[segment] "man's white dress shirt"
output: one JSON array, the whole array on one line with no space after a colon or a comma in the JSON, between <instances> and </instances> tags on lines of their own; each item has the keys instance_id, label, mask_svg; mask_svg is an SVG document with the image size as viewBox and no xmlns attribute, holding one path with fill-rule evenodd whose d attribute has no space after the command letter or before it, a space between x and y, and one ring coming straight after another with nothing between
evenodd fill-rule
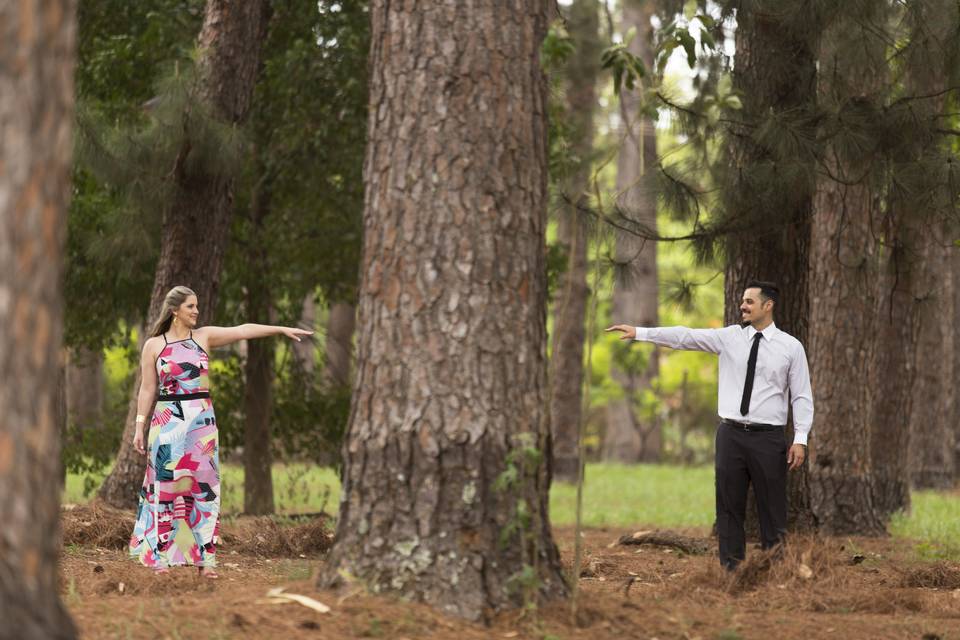
<instances>
[{"instance_id":1,"label":"man's white dress shirt","mask_svg":"<svg viewBox=\"0 0 960 640\"><path fill-rule=\"evenodd\" d=\"M798 340L771 324L762 331L749 410L745 416L740 413L740 409L750 352L756 329L751 326L732 325L721 329L692 329L684 327L636 328L636 340L649 342L676 349L705 351L719 354L718 414L722 418L746 423L786 425L788 415L788 402L792 401L795 436L794 443L805 445L812 426L814 411L808 364L804 348Z\"/></svg>"}]
</instances>

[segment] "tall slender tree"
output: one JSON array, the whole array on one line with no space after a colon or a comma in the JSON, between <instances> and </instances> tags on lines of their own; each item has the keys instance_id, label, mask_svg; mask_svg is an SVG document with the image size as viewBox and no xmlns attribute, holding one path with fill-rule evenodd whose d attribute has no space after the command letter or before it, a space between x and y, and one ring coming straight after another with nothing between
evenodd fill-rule
<instances>
[{"instance_id":1,"label":"tall slender tree","mask_svg":"<svg viewBox=\"0 0 960 640\"><path fill-rule=\"evenodd\" d=\"M874 398L873 389L858 375L837 375L841 371L860 371L873 360L876 348L876 307L877 277L873 226L882 182L872 178L871 167L882 164L879 147L883 140L874 130L886 97L887 80L884 74L886 43L873 32L857 28L854 20L836 19L822 36L819 64L820 108L823 113L819 136L825 141L823 174L819 175L813 209L808 282L811 318L808 349L817 415L816 447L811 450L809 483L813 511L820 529L831 534L880 534L885 528L884 514L873 505L870 408ZM858 3L856 21L883 23L887 18L887 2L869 0Z\"/></svg>"},{"instance_id":2,"label":"tall slender tree","mask_svg":"<svg viewBox=\"0 0 960 640\"><path fill-rule=\"evenodd\" d=\"M616 193L618 210L645 229L656 232L657 227L657 195L651 177L656 175L657 151L655 125L640 109L640 97L636 91L622 91L620 103L620 145L617 163ZM607 406L602 455L604 459L625 462L655 462L659 460L662 441L659 423L645 420L638 414L637 396L648 388L658 373L658 353L650 349L649 357L634 367L625 366L621 359L613 358L610 375L622 391L622 397L611 400ZM621 276L613 288L612 315L617 318L627 318L641 326L658 326L658 292L657 243L628 234L619 234L616 240L615 259L620 266ZM621 31L625 33L634 30L635 34L629 45L631 52L643 61L648 69L653 69L653 30L651 19L656 7L656 0L629 0L623 3Z\"/></svg>"},{"instance_id":3,"label":"tall slender tree","mask_svg":"<svg viewBox=\"0 0 960 640\"><path fill-rule=\"evenodd\" d=\"M903 53L906 77L904 83L912 99L906 100L905 121L913 120L913 141L909 141L895 176L901 189L898 194L909 198L896 204L904 215L918 220L921 233L915 239L915 252L919 259L913 280L915 300L919 301L916 311L916 329L911 396L909 456L910 474L914 487L945 488L953 485L955 470L954 447L956 435L953 418L954 392L954 289L951 233L955 233L955 226L946 223L956 200L956 176L952 175L955 156L940 131L944 107L949 104L958 84L956 35L960 20L957 4L949 0L914 0L906 5L905 21L910 27L910 40Z\"/></svg>"},{"instance_id":4,"label":"tall slender tree","mask_svg":"<svg viewBox=\"0 0 960 640\"><path fill-rule=\"evenodd\" d=\"M58 0L29 0L0 4L0 171L0 327L0 404L0 519L3 523L0 550L0 637L30 640L75 638L75 629L58 596L60 459L59 386L62 369L63 302L62 289L62 262L67 202L69 198L74 103L75 3Z\"/></svg>"},{"instance_id":5,"label":"tall slender tree","mask_svg":"<svg viewBox=\"0 0 960 640\"><path fill-rule=\"evenodd\" d=\"M951 261L951 246L940 231L928 235L924 244L919 281L920 300L918 339L916 345L912 392L915 399L910 417L911 439L909 449L911 479L913 487L944 489L954 487L954 458L955 426L952 421L954 392L953 387L953 287Z\"/></svg>"},{"instance_id":6,"label":"tall slender tree","mask_svg":"<svg viewBox=\"0 0 960 640\"><path fill-rule=\"evenodd\" d=\"M582 420L582 391L584 372L584 346L587 305L590 293L587 283L588 224L578 208L589 195L589 185L593 155L594 119L597 101L596 88L599 66L599 6L596 0L574 0L565 19L576 51L567 66L566 89L566 123L569 130L570 149L573 159L568 176L560 184L571 204L564 203L560 206L557 243L564 248L567 258L567 267L560 280L555 301L551 364L550 416L552 441L552 471L555 478L573 482L577 478L580 424Z\"/></svg>"},{"instance_id":7,"label":"tall slender tree","mask_svg":"<svg viewBox=\"0 0 960 640\"><path fill-rule=\"evenodd\" d=\"M364 217L364 254L360 289L357 370L349 427L344 447L343 491L335 544L319 582L334 585L350 574L375 591L392 591L471 620L523 600L523 595L559 596L567 592L547 516L547 473L542 459L548 439L546 371L545 248L547 164L546 88L538 53L547 29L548 2L443 2L424 12L414 5L377 0L371 3L370 110Z\"/></svg>"},{"instance_id":8,"label":"tall slender tree","mask_svg":"<svg viewBox=\"0 0 960 640\"><path fill-rule=\"evenodd\" d=\"M156 318L166 291L177 285L188 285L196 292L208 320L216 308L221 269L232 212L232 195L234 176L229 173L207 171L192 155L200 153L189 138L184 140L173 174L174 182L173 198L164 209L159 258L147 318ZM258 67L260 46L265 36L268 17L268 3L264 0L236 4L220 0L207 0L204 21L198 40L199 56L197 62L199 108L208 110L219 121L236 125L243 122L249 109ZM140 384L139 374L135 382L124 432L114 468L99 490L99 497L115 507L129 508L135 505L144 468L144 460L132 447L133 419L136 412L136 392Z\"/></svg>"}]
</instances>

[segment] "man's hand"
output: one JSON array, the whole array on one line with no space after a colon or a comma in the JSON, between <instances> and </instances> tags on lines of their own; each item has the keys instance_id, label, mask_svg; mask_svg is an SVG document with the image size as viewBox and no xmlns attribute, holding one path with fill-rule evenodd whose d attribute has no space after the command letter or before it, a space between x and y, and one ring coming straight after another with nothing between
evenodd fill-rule
<instances>
[{"instance_id":1,"label":"man's hand","mask_svg":"<svg viewBox=\"0 0 960 640\"><path fill-rule=\"evenodd\" d=\"M787 455L787 462L791 471L800 467L804 461L806 456L806 448L804 445L795 443L789 449Z\"/></svg>"},{"instance_id":2,"label":"man's hand","mask_svg":"<svg viewBox=\"0 0 960 640\"><path fill-rule=\"evenodd\" d=\"M625 341L634 340L636 337L636 327L620 324L609 327L604 331L608 332L613 331L618 331L624 334L619 338Z\"/></svg>"}]
</instances>

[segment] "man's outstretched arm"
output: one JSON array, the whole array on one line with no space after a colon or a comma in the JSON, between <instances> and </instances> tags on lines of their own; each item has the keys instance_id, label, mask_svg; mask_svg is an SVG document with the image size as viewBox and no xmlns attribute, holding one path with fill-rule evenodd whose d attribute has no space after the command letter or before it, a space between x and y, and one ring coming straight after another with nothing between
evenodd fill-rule
<instances>
[{"instance_id":1,"label":"man's outstretched arm","mask_svg":"<svg viewBox=\"0 0 960 640\"><path fill-rule=\"evenodd\" d=\"M675 349L703 351L720 354L723 347L723 335L724 329L693 329L684 327L645 328L619 324L606 328L607 332L616 331L622 333L620 340L636 340L649 342Z\"/></svg>"}]
</instances>

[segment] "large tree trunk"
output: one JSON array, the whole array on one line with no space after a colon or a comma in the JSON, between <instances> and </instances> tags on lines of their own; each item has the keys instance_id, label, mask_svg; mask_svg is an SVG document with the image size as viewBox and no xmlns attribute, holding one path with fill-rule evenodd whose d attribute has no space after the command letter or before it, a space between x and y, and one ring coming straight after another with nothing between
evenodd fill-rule
<instances>
[{"instance_id":1,"label":"large tree trunk","mask_svg":"<svg viewBox=\"0 0 960 640\"><path fill-rule=\"evenodd\" d=\"M75 3L47 0L0 3L0 241L0 490L0 637L21 640L67 639L75 637L75 629L58 596L60 465L60 384L63 359L61 350L63 326L62 261L67 206L70 190L75 54Z\"/></svg>"},{"instance_id":2,"label":"large tree trunk","mask_svg":"<svg viewBox=\"0 0 960 640\"><path fill-rule=\"evenodd\" d=\"M926 239L921 267L919 333L915 353L915 373L912 390L914 399L911 415L910 463L912 484L918 488L952 488L954 479L954 450L955 426L953 422L953 362L954 348L953 287L951 257L951 246L942 238L940 232Z\"/></svg>"},{"instance_id":3,"label":"large tree trunk","mask_svg":"<svg viewBox=\"0 0 960 640\"><path fill-rule=\"evenodd\" d=\"M353 360L353 341L356 322L356 309L354 305L346 302L335 302L330 307L326 327L324 379L328 384L339 387L345 387L350 385L352 381L351 377Z\"/></svg>"},{"instance_id":4,"label":"large tree trunk","mask_svg":"<svg viewBox=\"0 0 960 640\"><path fill-rule=\"evenodd\" d=\"M99 428L101 424L105 390L103 363L103 353L98 350L92 350L85 347L79 347L68 351L65 374L67 417L69 423L81 429Z\"/></svg>"},{"instance_id":5,"label":"large tree trunk","mask_svg":"<svg viewBox=\"0 0 960 640\"><path fill-rule=\"evenodd\" d=\"M658 373L658 353L654 347L649 352L649 359L634 368L623 366L624 358L613 358L610 375L622 391L622 397L610 401L607 406L602 455L604 459L625 462L655 462L659 460L662 443L659 422L655 420L646 423L637 415L638 395L648 388ZM624 91L621 95L621 144L618 158L616 183L618 207L624 216L650 230L657 229L657 196L649 177L655 173L657 161L656 134L654 123L638 114L639 96L633 92ZM621 264L624 275L613 287L612 316L617 321L643 326L658 326L658 280L656 243L627 234L620 234L616 241L616 260ZM621 33L633 28L638 31L630 44L631 52L640 57L650 69L653 61L651 17L655 9L655 0L631 0L623 4ZM625 345L618 345L621 350L629 348Z\"/></svg>"},{"instance_id":6,"label":"large tree trunk","mask_svg":"<svg viewBox=\"0 0 960 640\"><path fill-rule=\"evenodd\" d=\"M810 219L814 189L812 161L781 158L759 138L754 137L755 130L746 127L729 136L726 182L723 186L725 214L729 219L753 223L749 230L730 237L726 247L727 261L725 272L725 319L728 324L740 323L739 306L746 281L755 278L777 282L783 293L774 314L777 326L806 344L808 336L809 305L807 283L810 243ZM734 87L742 98L743 108L736 119L757 124L769 117L795 117L810 112L816 101L816 55L814 44L797 33L781 14L765 13L753 3L743 5L737 15L736 48L733 76ZM811 529L813 525L806 465L790 474L788 480L788 526L793 531ZM748 530L756 530L756 516L752 505L748 512ZM781 180L783 184L771 187L770 180ZM792 441L792 426L788 426L787 439Z\"/></svg>"},{"instance_id":7,"label":"large tree trunk","mask_svg":"<svg viewBox=\"0 0 960 640\"><path fill-rule=\"evenodd\" d=\"M562 183L562 189L573 203L563 205L560 211L557 240L568 256L567 269L560 281L555 304L553 340L550 368L551 372L550 408L553 478L574 482L578 475L578 455L583 393L585 324L589 293L586 281L588 233L586 221L577 208L587 200L593 153L594 115L596 100L596 84L600 54L598 38L599 10L597 0L576 0L568 11L568 29L576 47L576 53L568 67L567 86L567 123L570 128L571 153L579 159L569 175Z\"/></svg>"},{"instance_id":8,"label":"large tree trunk","mask_svg":"<svg viewBox=\"0 0 960 640\"><path fill-rule=\"evenodd\" d=\"M272 338L247 340L246 359L244 365L244 441L243 452L244 474L244 513L248 515L271 515L275 510L272 477L272 440L271 425L273 372L275 344ZM252 243L246 290L246 312L250 323L271 324L271 289L263 284L269 280L268 248L260 244ZM269 187L261 187L254 192L251 213L252 238L261 237L265 234L265 226L270 206Z\"/></svg>"},{"instance_id":9,"label":"large tree trunk","mask_svg":"<svg viewBox=\"0 0 960 640\"><path fill-rule=\"evenodd\" d=\"M358 358L351 415L344 447L343 491L335 544L319 583L336 584L349 574L374 591L391 591L471 620L522 601L524 589L512 589L512 578L528 567L537 578L530 596L559 597L567 591L547 515L548 481L543 457L548 443L545 306L546 142L546 85L540 68L539 49L548 24L548 3L493 0L442 3L425 12L414 5L375 0L371 4L372 31L369 139L365 174L364 253L359 303Z\"/></svg>"},{"instance_id":10,"label":"large tree trunk","mask_svg":"<svg viewBox=\"0 0 960 640\"><path fill-rule=\"evenodd\" d=\"M147 316L149 327L158 316L165 294L174 286L185 285L196 291L202 311L209 320L216 306L222 265L233 208L232 197L233 177L225 175L214 175L201 170L189 172L184 168L190 163L178 162L175 176L177 192L164 214L159 260ZM200 51L198 62L199 98L224 122L239 123L244 120L249 109L258 67L260 47L266 32L268 4L265 0L237 3L220 0L208 0L202 29L198 39ZM137 392L141 383L139 370L135 382L121 445L114 468L99 490L99 497L111 505L120 508L131 508L135 506L145 467L145 460L132 447ZM190 152L189 140L180 155L186 157Z\"/></svg>"},{"instance_id":11,"label":"large tree trunk","mask_svg":"<svg viewBox=\"0 0 960 640\"><path fill-rule=\"evenodd\" d=\"M877 150L865 144L854 151L844 144L849 125L877 118L870 108L882 86L878 67L885 63L881 41L841 20L824 34L820 63L821 105L831 111L820 130L827 143L825 163L832 177L821 176L814 201L809 272L810 305L809 356L817 419L816 447L810 449L809 481L812 506L819 530L832 535L879 535L885 533L885 514L873 504L873 472L870 416L875 394L865 378L851 373L868 369L876 349L887 347L877 343L875 244L873 224L879 198L867 180L860 180ZM884 11L880 3L860 8L875 13ZM866 55L861 57L849 55L853 47Z\"/></svg>"}]
</instances>

